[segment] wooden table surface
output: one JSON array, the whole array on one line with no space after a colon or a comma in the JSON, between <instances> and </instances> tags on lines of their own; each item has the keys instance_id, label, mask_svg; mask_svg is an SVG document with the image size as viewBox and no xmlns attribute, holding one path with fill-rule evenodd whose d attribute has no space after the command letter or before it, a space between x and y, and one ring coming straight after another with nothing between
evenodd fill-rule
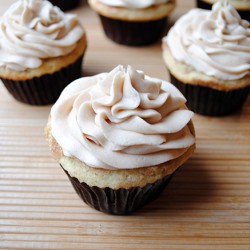
<instances>
[{"instance_id":1,"label":"wooden table surface","mask_svg":"<svg viewBox=\"0 0 250 250\"><path fill-rule=\"evenodd\" d=\"M129 216L112 216L93 210L82 202L73 189L67 177L59 166L52 158L43 135L43 131L51 106L41 107L28 106L17 102L8 93L0 83L0 249L227 249L250 249L250 97L240 112L224 118L214 118L195 115L194 120L197 136L197 150L193 156L174 177L168 187L160 198L134 214ZM89 46L84 60L83 75L91 75L105 71L109 71L118 64L130 64L152 76L168 80L168 76L162 60L160 43L151 46L140 48L133 48L117 45L110 41L104 36L97 17L85 3L73 11L78 14L87 31ZM178 7L172 15L170 23L195 5L192 0L178 1ZM0 15L13 0L3 0L0 6Z\"/></svg>"}]
</instances>

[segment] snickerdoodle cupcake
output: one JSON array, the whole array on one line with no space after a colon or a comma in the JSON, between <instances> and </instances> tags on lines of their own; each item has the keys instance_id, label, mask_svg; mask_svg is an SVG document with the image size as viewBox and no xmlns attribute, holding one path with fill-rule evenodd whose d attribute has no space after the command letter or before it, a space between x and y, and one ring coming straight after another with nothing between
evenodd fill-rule
<instances>
[{"instance_id":1,"label":"snickerdoodle cupcake","mask_svg":"<svg viewBox=\"0 0 250 250\"><path fill-rule=\"evenodd\" d=\"M11 6L0 19L0 77L5 86L15 99L22 102L35 105L42 105L54 103L66 85L75 79L81 76L81 70L82 60L87 44L85 31L75 15L69 14L64 14L59 8L52 5L49 1L37 0L18 0Z\"/></svg>"},{"instance_id":2,"label":"snickerdoodle cupcake","mask_svg":"<svg viewBox=\"0 0 250 250\"><path fill-rule=\"evenodd\" d=\"M186 98L171 84L162 80L150 77L130 66L126 68L118 66L110 72L88 77L81 78L73 82L65 88L60 97L52 108L46 130L46 134L52 153L68 176L77 193L90 206L103 212L114 214L129 214L156 198L163 190L179 167L184 164L193 153L195 148L195 136L194 129L191 119L194 114L185 107Z\"/></svg>"},{"instance_id":3,"label":"snickerdoodle cupcake","mask_svg":"<svg viewBox=\"0 0 250 250\"><path fill-rule=\"evenodd\" d=\"M117 43L125 45L135 46L139 46L151 44L155 42L162 37L162 34L165 28L167 18L174 8L175 6L175 0L151 0L147 1L141 0L134 1L128 0L89 0L90 6L98 13L106 36Z\"/></svg>"},{"instance_id":4,"label":"snickerdoodle cupcake","mask_svg":"<svg viewBox=\"0 0 250 250\"><path fill-rule=\"evenodd\" d=\"M215 2L211 11L200 9L193 9L179 19L171 29L167 35L163 40L163 57L170 74L172 83L182 92L187 99L187 106L192 110L200 114L216 116L221 116L230 114L241 108L249 94L250 88L250 25L248 21L242 20L234 7L227 1Z\"/></svg>"}]
</instances>

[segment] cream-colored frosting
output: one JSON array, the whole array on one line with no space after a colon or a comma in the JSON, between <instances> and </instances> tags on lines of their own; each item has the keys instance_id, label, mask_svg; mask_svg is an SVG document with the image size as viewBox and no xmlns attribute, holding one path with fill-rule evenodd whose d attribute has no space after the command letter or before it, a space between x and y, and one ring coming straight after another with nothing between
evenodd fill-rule
<instances>
[{"instance_id":1,"label":"cream-colored frosting","mask_svg":"<svg viewBox=\"0 0 250 250\"><path fill-rule=\"evenodd\" d=\"M196 71L201 72L209 76L213 76L219 79L226 80L233 80L240 79L250 73L250 23L241 19L235 8L226 1L222 2L220 1L213 5L212 11L197 9L192 10L180 18L171 29L166 37L163 38L163 50L165 46L169 48L172 54L175 59L193 67Z\"/></svg>"},{"instance_id":2,"label":"cream-colored frosting","mask_svg":"<svg viewBox=\"0 0 250 250\"><path fill-rule=\"evenodd\" d=\"M37 0L19 0L12 5L5 13L0 22L0 66L4 66L10 69L18 71L22 71L26 69L39 67L42 63L42 59L43 59L67 55L74 50L77 42L83 35L84 31L75 15L69 14L64 14L59 8L52 5L49 1Z\"/></svg>"},{"instance_id":3,"label":"cream-colored frosting","mask_svg":"<svg viewBox=\"0 0 250 250\"><path fill-rule=\"evenodd\" d=\"M136 70L129 65L126 70L122 65L118 66L109 73L103 73L95 76L80 78L67 86L51 110L51 133L61 147L65 156L77 158L88 165L94 167L109 169L127 169L151 166L172 160L184 154L189 147L194 144L195 140L187 125L190 122L193 112L187 110L185 104L186 100L180 92L170 83L144 75L144 73Z\"/></svg>"},{"instance_id":4,"label":"cream-colored frosting","mask_svg":"<svg viewBox=\"0 0 250 250\"><path fill-rule=\"evenodd\" d=\"M170 1L168 0L132 0L98 0L102 3L110 6L117 7L135 8L137 9L146 8L155 5L164 4Z\"/></svg>"},{"instance_id":5,"label":"cream-colored frosting","mask_svg":"<svg viewBox=\"0 0 250 250\"><path fill-rule=\"evenodd\" d=\"M250 8L250 0L227 0L236 8L238 9L236 10L249 10ZM202 0L202 1L212 5L213 4L218 1L222 1L220 0Z\"/></svg>"}]
</instances>

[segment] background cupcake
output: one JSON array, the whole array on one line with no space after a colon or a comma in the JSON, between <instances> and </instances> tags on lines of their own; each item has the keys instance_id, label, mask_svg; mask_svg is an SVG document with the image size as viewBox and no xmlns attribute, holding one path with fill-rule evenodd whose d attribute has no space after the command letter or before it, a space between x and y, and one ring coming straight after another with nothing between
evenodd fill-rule
<instances>
[{"instance_id":1,"label":"background cupcake","mask_svg":"<svg viewBox=\"0 0 250 250\"><path fill-rule=\"evenodd\" d=\"M158 40L161 36L166 24L167 17L175 7L175 0L152 0L146 1L142 0L138 1L124 0L89 0L90 6L99 14L104 31L108 38L120 44L137 46L151 44Z\"/></svg>"},{"instance_id":2,"label":"background cupcake","mask_svg":"<svg viewBox=\"0 0 250 250\"><path fill-rule=\"evenodd\" d=\"M230 3L236 8L242 19L244 19L250 21L250 1L248 0L229 0ZM197 7L205 9L211 9L213 4L219 0L196 0L197 2Z\"/></svg>"},{"instance_id":3,"label":"background cupcake","mask_svg":"<svg viewBox=\"0 0 250 250\"><path fill-rule=\"evenodd\" d=\"M70 10L77 7L80 4L80 0L49 0L52 4L58 6L61 10L65 11Z\"/></svg>"},{"instance_id":4,"label":"background cupcake","mask_svg":"<svg viewBox=\"0 0 250 250\"><path fill-rule=\"evenodd\" d=\"M54 7L50 2L39 0L19 0L12 5L6 12L0 21L0 77L8 90L16 99L22 102L37 105L42 105L54 103L65 86L70 82L80 76L81 72L82 59L87 45L85 32L75 15L64 14L58 7Z\"/></svg>"},{"instance_id":5,"label":"background cupcake","mask_svg":"<svg viewBox=\"0 0 250 250\"><path fill-rule=\"evenodd\" d=\"M105 73L90 77L81 78L75 81L65 88L58 100L52 108L49 121L46 129L46 133L53 156L57 159L68 176L76 191L85 202L96 209L105 212L115 214L128 214L141 207L158 196L162 191L178 168L192 155L195 147L195 138L193 125L191 120L193 113L185 108L185 99L179 91L170 83L146 76L143 72L138 72L130 66L126 69L119 65L109 73Z\"/></svg>"},{"instance_id":6,"label":"background cupcake","mask_svg":"<svg viewBox=\"0 0 250 250\"><path fill-rule=\"evenodd\" d=\"M249 94L250 86L250 35L249 22L241 19L234 7L226 1L222 2L217 2L213 7L212 11L197 9L192 10L178 20L163 40L163 54L164 60L169 70L172 82L176 85L187 98L187 106L192 110L200 114L217 116L229 114L240 108Z\"/></svg>"}]
</instances>

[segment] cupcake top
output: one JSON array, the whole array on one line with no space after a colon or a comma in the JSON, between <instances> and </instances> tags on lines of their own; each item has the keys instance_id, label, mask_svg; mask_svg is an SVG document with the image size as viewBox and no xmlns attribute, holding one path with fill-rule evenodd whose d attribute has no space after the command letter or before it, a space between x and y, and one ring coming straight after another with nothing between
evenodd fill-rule
<instances>
[{"instance_id":1,"label":"cupcake top","mask_svg":"<svg viewBox=\"0 0 250 250\"><path fill-rule=\"evenodd\" d=\"M5 13L0 20L0 66L17 71L22 71L29 69L37 68L42 65L42 60L67 55L75 49L77 41L80 40L85 33L76 16L71 14L64 14L59 8L52 5L49 1L39 0L19 0L12 5Z\"/></svg>"},{"instance_id":2,"label":"cupcake top","mask_svg":"<svg viewBox=\"0 0 250 250\"><path fill-rule=\"evenodd\" d=\"M155 5L164 4L170 1L168 0L136 0L138 1L130 0L98 0L102 3L110 6L119 7L133 8L137 9L146 8Z\"/></svg>"},{"instance_id":3,"label":"cupcake top","mask_svg":"<svg viewBox=\"0 0 250 250\"><path fill-rule=\"evenodd\" d=\"M186 109L185 104L186 100L180 92L171 84L162 80L150 77L130 66L126 68L118 66L110 72L90 77L80 78L67 86L51 110L51 133L63 151L64 156L76 158L94 168L113 169L131 169L157 165L180 157L195 143L195 139L188 126L194 113Z\"/></svg>"},{"instance_id":4,"label":"cupcake top","mask_svg":"<svg viewBox=\"0 0 250 250\"><path fill-rule=\"evenodd\" d=\"M222 80L234 80L241 79L248 75L250 71L250 25L248 21L242 20L233 6L226 1L221 1L214 4L211 11L199 9L194 9L189 12L180 18L171 29L166 37L163 38L163 49L168 48L174 58L178 61L183 62L195 69L196 71L204 73L206 75L215 77Z\"/></svg>"}]
</instances>

